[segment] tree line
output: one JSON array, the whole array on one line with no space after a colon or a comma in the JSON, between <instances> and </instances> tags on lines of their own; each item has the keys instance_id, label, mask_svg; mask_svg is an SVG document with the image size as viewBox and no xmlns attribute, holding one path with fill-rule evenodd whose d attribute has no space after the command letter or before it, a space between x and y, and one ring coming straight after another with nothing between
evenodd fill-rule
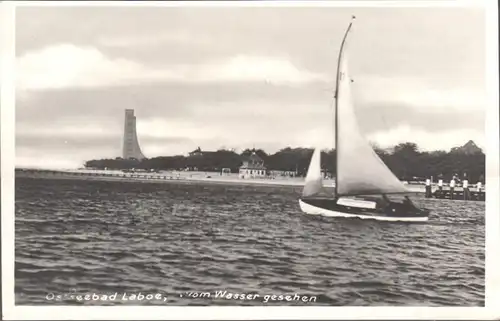
<instances>
[{"instance_id":1,"label":"tree line","mask_svg":"<svg viewBox=\"0 0 500 321\"><path fill-rule=\"evenodd\" d=\"M234 173L238 172L243 160L253 152L260 156L268 170L287 171L297 172L297 176L305 176L313 152L312 148L296 148L286 147L273 154L269 154L261 149L247 149L239 154L232 150L220 149L214 152L204 153L200 155L186 156L179 155L175 156L163 156L140 160L122 158L90 160L84 163L86 168L105 169L119 169L124 170L128 169L155 170L179 170L220 171L225 168ZM485 166L485 154L481 152L470 154L455 152L436 151L430 152L421 152L415 143L408 143L397 144L391 151L384 150L374 146L374 150L397 177L402 180L417 180L432 177L441 177L445 180L450 180L456 173L461 179L465 173L470 181L484 180ZM321 161L322 169L328 173L334 173L336 160L335 150L322 150Z\"/></svg>"}]
</instances>

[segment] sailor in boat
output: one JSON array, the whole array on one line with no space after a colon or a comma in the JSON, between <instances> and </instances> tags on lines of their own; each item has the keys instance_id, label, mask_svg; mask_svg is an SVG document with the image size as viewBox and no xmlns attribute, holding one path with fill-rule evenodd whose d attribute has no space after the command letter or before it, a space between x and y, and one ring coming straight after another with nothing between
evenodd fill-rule
<instances>
[{"instance_id":1,"label":"sailor in boat","mask_svg":"<svg viewBox=\"0 0 500 321\"><path fill-rule=\"evenodd\" d=\"M388 198L386 194L382 194L382 198L379 202L379 207L384 209L390 206L391 202L389 198Z\"/></svg>"},{"instance_id":2,"label":"sailor in boat","mask_svg":"<svg viewBox=\"0 0 500 321\"><path fill-rule=\"evenodd\" d=\"M411 209L415 209L417 207L414 204L408 196L404 196L403 204L407 207Z\"/></svg>"},{"instance_id":3,"label":"sailor in boat","mask_svg":"<svg viewBox=\"0 0 500 321\"><path fill-rule=\"evenodd\" d=\"M377 207L382 210L386 210L390 209L396 205L403 205L403 207L409 210L412 210L417 208L408 196L404 196L402 203L395 202L390 200L387 196L386 194L382 194L382 198L377 202Z\"/></svg>"}]
</instances>

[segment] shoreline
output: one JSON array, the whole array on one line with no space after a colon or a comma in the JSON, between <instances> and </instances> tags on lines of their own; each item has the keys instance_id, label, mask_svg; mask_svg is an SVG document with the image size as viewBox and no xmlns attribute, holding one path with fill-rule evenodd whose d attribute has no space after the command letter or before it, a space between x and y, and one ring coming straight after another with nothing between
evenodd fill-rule
<instances>
[{"instance_id":1,"label":"shoreline","mask_svg":"<svg viewBox=\"0 0 500 321\"><path fill-rule=\"evenodd\" d=\"M241 179L236 176L214 176L207 175L208 173L194 172L181 173L177 172L161 173L126 173L115 171L100 172L96 171L75 171L53 170L31 170L16 170L15 178L61 179L87 180L98 181L144 182L149 183L159 183L170 184L175 183L197 185L195 184L214 185L247 186L266 187L279 187L302 188L305 182L305 178L281 178L271 179L265 178L245 179ZM412 185L406 184L410 193L425 193L425 186L421 185ZM327 179L324 186L327 189L334 189L333 180ZM218 173L210 173L213 175L221 175Z\"/></svg>"},{"instance_id":2,"label":"shoreline","mask_svg":"<svg viewBox=\"0 0 500 321\"><path fill-rule=\"evenodd\" d=\"M16 171L15 178L57 179L76 180L99 181L141 182L142 183L170 184L174 183L196 185L196 184L215 185L247 186L272 187L287 187L296 188L304 186L302 182L282 180L244 179L235 180L233 179L208 178L198 177L193 178L189 177L175 177L166 175L167 178L150 178L146 175L115 176L111 175L95 175L89 174L58 171L39 171L21 172ZM165 177L165 175L156 175L161 177Z\"/></svg>"}]
</instances>

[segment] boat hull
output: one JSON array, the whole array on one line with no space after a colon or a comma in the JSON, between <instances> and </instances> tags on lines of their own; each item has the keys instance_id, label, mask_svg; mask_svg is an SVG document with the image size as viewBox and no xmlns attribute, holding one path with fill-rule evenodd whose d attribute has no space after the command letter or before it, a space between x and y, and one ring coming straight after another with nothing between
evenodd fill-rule
<instances>
[{"instance_id":1,"label":"boat hull","mask_svg":"<svg viewBox=\"0 0 500 321\"><path fill-rule=\"evenodd\" d=\"M428 221L429 211L420 211L419 213L411 214L403 214L394 213L396 214L380 212L373 209L357 208L335 204L334 205L335 200L330 200L331 204L328 207L317 204L308 200L299 199L299 204L302 211L307 214L314 215L318 215L330 217L355 218L362 219L369 219L383 221L416 222L423 222Z\"/></svg>"}]
</instances>

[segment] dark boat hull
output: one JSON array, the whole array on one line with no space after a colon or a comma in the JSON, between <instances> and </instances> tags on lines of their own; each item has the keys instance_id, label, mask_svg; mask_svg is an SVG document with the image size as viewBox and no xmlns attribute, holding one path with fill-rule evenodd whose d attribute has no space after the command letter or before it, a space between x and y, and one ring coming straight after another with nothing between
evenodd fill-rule
<instances>
[{"instance_id":1,"label":"dark boat hull","mask_svg":"<svg viewBox=\"0 0 500 321\"><path fill-rule=\"evenodd\" d=\"M385 208L370 208L355 205L349 206L338 204L338 200L334 199L300 199L299 204L302 211L308 214L332 217L357 218L362 219L370 219L384 221L424 222L428 220L429 216L429 211L424 209L412 208L408 208L406 205L398 203L392 203Z\"/></svg>"}]
</instances>

